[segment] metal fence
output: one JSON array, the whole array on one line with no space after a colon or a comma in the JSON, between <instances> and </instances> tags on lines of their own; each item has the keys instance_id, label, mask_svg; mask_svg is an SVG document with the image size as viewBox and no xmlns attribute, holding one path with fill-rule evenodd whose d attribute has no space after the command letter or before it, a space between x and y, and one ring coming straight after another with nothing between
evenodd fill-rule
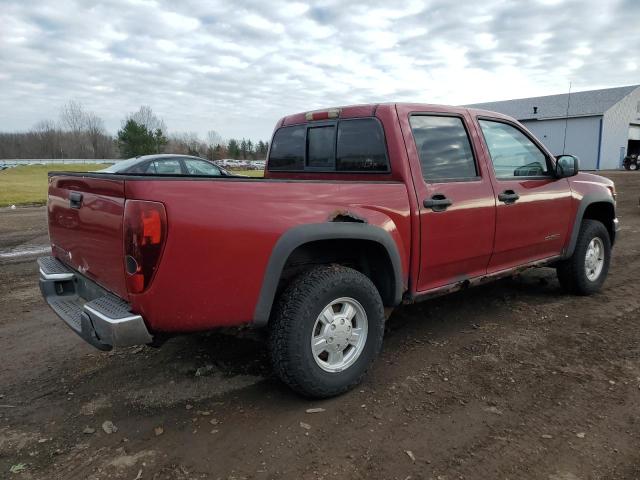
<instances>
[{"instance_id":1,"label":"metal fence","mask_svg":"<svg viewBox=\"0 0 640 480\"><path fill-rule=\"evenodd\" d=\"M11 165L22 165L55 164L90 164L115 163L124 159L0 159L0 164Z\"/></svg>"}]
</instances>

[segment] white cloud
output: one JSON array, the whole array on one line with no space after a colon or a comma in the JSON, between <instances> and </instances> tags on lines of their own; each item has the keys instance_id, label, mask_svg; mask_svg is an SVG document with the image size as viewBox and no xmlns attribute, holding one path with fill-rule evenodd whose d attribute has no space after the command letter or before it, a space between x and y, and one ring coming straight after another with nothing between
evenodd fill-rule
<instances>
[{"instance_id":1,"label":"white cloud","mask_svg":"<svg viewBox=\"0 0 640 480\"><path fill-rule=\"evenodd\" d=\"M267 138L279 116L329 106L367 102L404 101L458 104L564 92L570 80L583 89L638 83L640 28L619 28L640 17L640 2L633 0L611 0L604 13L600 0L556 0L524 3L487 0L481 3L443 0L389 2L385 0L321 0L290 2L286 0L183 0L119 0L84 2L79 0L39 1L2 0L3 23L0 32L0 111L11 113L0 116L0 130L24 130L43 118L57 118L60 105L73 97L101 115L112 132L118 128L124 115L148 103L173 131L219 131L222 135Z\"/></svg>"}]
</instances>

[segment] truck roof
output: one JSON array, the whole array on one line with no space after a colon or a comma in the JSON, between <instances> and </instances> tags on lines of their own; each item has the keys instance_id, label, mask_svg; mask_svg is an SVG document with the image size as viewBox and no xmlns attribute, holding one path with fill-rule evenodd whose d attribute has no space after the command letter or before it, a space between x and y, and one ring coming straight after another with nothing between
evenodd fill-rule
<instances>
[{"instance_id":1,"label":"truck roof","mask_svg":"<svg viewBox=\"0 0 640 480\"><path fill-rule=\"evenodd\" d=\"M463 113L467 111L474 115L483 115L510 120L514 120L510 117L500 113L486 110L456 106L424 103L402 102L389 102L385 103L378 103L349 105L318 109L304 112L300 112L282 117L277 124L277 128L283 126L299 124L321 119L340 118L352 118L374 116L379 108L393 108L402 107L410 109L415 108L416 111L422 111L433 110L437 112ZM308 118L318 114L321 118Z\"/></svg>"}]
</instances>

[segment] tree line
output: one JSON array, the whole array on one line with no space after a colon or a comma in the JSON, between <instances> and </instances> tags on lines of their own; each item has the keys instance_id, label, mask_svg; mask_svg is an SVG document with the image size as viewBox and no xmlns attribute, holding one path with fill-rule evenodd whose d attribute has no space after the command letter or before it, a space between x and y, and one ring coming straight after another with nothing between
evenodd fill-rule
<instances>
[{"instance_id":1,"label":"tree line","mask_svg":"<svg viewBox=\"0 0 640 480\"><path fill-rule=\"evenodd\" d=\"M196 132L170 133L163 119L156 115L149 106L143 106L137 111L126 116L121 127L115 136L107 132L103 121L95 112L89 111L78 101L70 101L62 107L57 120L45 120L38 122L31 130L24 132L6 133L0 132L0 158L28 159L33 158L49 158L53 159L86 158L96 159L123 158L156 153L171 153L192 155L215 160L226 158L249 160L266 158L269 143L262 140L255 142L249 139L231 139L225 140L215 130L209 130L203 140Z\"/></svg>"}]
</instances>

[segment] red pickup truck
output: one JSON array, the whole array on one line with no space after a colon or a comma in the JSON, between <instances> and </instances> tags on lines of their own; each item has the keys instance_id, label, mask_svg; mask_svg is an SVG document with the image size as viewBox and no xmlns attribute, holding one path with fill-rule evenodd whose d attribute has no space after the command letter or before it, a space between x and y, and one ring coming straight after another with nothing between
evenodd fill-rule
<instances>
[{"instance_id":1,"label":"red pickup truck","mask_svg":"<svg viewBox=\"0 0 640 480\"><path fill-rule=\"evenodd\" d=\"M578 160L572 156L555 157L516 120L490 111L420 104L381 104L353 106L290 115L279 121L274 132L264 178L53 172L49 173L48 216L52 256L39 259L41 289L48 304L81 337L99 349L156 343L173 334L246 324L267 328L274 370L289 386L307 396L324 397L339 394L358 384L382 346L385 319L394 307L502 277L532 266L556 267L561 286L582 296L599 291L606 277L617 229L614 183L600 176L578 172Z\"/></svg>"}]
</instances>

